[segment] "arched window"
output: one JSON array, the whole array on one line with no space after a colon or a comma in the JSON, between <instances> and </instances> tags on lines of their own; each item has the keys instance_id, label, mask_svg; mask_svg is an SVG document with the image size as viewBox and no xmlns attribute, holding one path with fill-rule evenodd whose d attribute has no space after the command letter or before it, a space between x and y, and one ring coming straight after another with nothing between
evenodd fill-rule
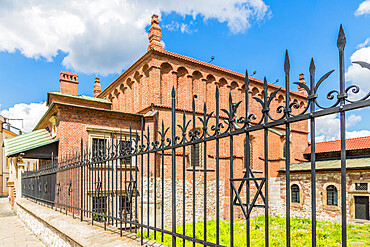
<instances>
[{"instance_id":1,"label":"arched window","mask_svg":"<svg viewBox=\"0 0 370 247\"><path fill-rule=\"evenodd\" d=\"M337 206L338 204L338 194L337 189L334 185L330 185L326 188L327 196L327 205Z\"/></svg>"},{"instance_id":2,"label":"arched window","mask_svg":"<svg viewBox=\"0 0 370 247\"><path fill-rule=\"evenodd\" d=\"M252 170L253 166L253 146L250 140L249 142L249 161L250 167ZM248 154L248 146L246 140L244 143L244 166L245 170L247 168Z\"/></svg>"},{"instance_id":3,"label":"arched window","mask_svg":"<svg viewBox=\"0 0 370 247\"><path fill-rule=\"evenodd\" d=\"M291 187L291 201L295 203L300 203L300 190L298 185L297 184L293 184Z\"/></svg>"}]
</instances>

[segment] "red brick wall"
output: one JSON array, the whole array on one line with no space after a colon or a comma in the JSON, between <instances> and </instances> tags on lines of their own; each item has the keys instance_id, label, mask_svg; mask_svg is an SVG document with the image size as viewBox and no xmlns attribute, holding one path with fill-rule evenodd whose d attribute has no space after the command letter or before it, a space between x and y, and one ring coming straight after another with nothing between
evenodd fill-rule
<instances>
[{"instance_id":1,"label":"red brick wall","mask_svg":"<svg viewBox=\"0 0 370 247\"><path fill-rule=\"evenodd\" d=\"M60 92L62 93L74 95L78 95L78 83L77 83L66 81L61 80L60 83Z\"/></svg>"},{"instance_id":2,"label":"red brick wall","mask_svg":"<svg viewBox=\"0 0 370 247\"><path fill-rule=\"evenodd\" d=\"M86 129L87 127L128 130L131 124L133 131L139 129L140 125L140 117L133 117L119 113L89 109L78 108L70 106L61 106L58 116L59 124L57 133L59 140L59 156L70 154L70 153L80 149L81 138L82 138L85 146L88 145L88 133Z\"/></svg>"}]
</instances>

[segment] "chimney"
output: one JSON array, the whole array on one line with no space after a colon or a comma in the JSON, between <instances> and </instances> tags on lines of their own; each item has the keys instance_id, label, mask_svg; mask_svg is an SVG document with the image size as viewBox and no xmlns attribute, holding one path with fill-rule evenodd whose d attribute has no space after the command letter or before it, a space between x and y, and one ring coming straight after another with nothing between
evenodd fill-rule
<instances>
[{"instance_id":1,"label":"chimney","mask_svg":"<svg viewBox=\"0 0 370 247\"><path fill-rule=\"evenodd\" d=\"M151 26L149 30L148 38L149 40L148 51L152 49L157 50L163 50L163 47L161 43L161 38L162 34L161 33L161 29L159 25L158 15L154 14L152 15Z\"/></svg>"},{"instance_id":2,"label":"chimney","mask_svg":"<svg viewBox=\"0 0 370 247\"><path fill-rule=\"evenodd\" d=\"M100 94L102 90L101 88L100 81L99 77L97 77L95 78L94 93L94 97L96 97Z\"/></svg>"},{"instance_id":3,"label":"chimney","mask_svg":"<svg viewBox=\"0 0 370 247\"><path fill-rule=\"evenodd\" d=\"M299 82L306 84L304 77L304 75L305 74L301 73L299 75ZM299 86L298 87L298 92L307 96L307 93L305 89Z\"/></svg>"},{"instance_id":4,"label":"chimney","mask_svg":"<svg viewBox=\"0 0 370 247\"><path fill-rule=\"evenodd\" d=\"M74 95L78 95L78 75L74 73L63 71L61 71L60 76L60 92L62 93Z\"/></svg>"}]
</instances>

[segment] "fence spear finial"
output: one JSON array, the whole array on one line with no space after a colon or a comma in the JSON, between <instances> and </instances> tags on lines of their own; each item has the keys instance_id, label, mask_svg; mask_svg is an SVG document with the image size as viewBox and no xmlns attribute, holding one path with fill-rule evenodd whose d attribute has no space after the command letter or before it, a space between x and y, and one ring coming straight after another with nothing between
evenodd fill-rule
<instances>
[{"instance_id":1,"label":"fence spear finial","mask_svg":"<svg viewBox=\"0 0 370 247\"><path fill-rule=\"evenodd\" d=\"M286 74L289 72L290 68L290 62L289 58L288 51L287 49L285 55L284 70Z\"/></svg>"},{"instance_id":2,"label":"fence spear finial","mask_svg":"<svg viewBox=\"0 0 370 247\"><path fill-rule=\"evenodd\" d=\"M340 28L337 41L337 46L340 51L343 51L346 43L346 39L345 34L341 23Z\"/></svg>"}]
</instances>

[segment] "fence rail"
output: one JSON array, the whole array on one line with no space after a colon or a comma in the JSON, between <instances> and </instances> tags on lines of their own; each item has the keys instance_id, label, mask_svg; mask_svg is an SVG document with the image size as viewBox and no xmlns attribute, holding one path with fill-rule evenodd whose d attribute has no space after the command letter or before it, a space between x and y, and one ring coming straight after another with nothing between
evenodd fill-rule
<instances>
[{"instance_id":1,"label":"fence rail","mask_svg":"<svg viewBox=\"0 0 370 247\"><path fill-rule=\"evenodd\" d=\"M272 108L273 102L281 88L271 87L264 78L263 96L250 98L248 72L245 77L245 99L236 102L230 92L228 104L225 109L220 104L220 92L217 85L214 97L216 107L210 112L204 103L203 114L195 113L196 95L192 100L192 115L176 109L175 88L172 92L171 123L159 122L156 115L152 128L144 129L144 118L140 130L130 129L128 133L123 132L95 141L87 148L81 140L81 148L78 153L43 166L38 171L26 172L22 176L23 196L49 204L92 222L103 222L105 227L113 224L120 229L121 236L123 230L139 232L142 240L150 235L156 240L163 241L166 234L172 236L172 246L176 246L178 239L182 239L184 247L188 241L206 246L222 246L220 235L220 220L225 219L230 220L230 246L234 246L234 229L235 217L245 219L246 229L246 246L251 246L250 221L251 213L258 208L262 208L265 219L265 246L269 246L269 150L275 148L269 146L269 131L271 127L281 126L285 129L286 147L285 151L286 187L285 211L286 215L286 245L291 246L290 223L290 199L291 129L293 123L309 121L311 146L311 196L312 246L316 246L316 218L315 119L322 116L340 113L341 167L341 198L346 198L346 182L345 115L347 111L370 106L370 92L358 100L352 100L348 94L358 94L360 90L356 85L345 86L344 48L346 39L341 26L337 44L339 52L339 90L331 90L326 96L330 106L323 106L318 97L318 89L334 70L327 73L318 80L315 79L315 64L313 58L309 67L310 77L310 85L300 82L295 83L306 91L307 101L302 106L291 100L290 89L290 64L288 50L285 56L285 104ZM251 168L250 143L251 133L262 131L264 170L262 176L254 174ZM245 171L242 177L235 170L235 147L241 136L245 139ZM341 200L342 232L342 246L346 246L346 200ZM203 220L203 236L196 235L196 223ZM254 99L260 106L260 112L256 112L258 108L251 109L250 103ZM215 220L215 229L207 229L208 220ZM187 235L185 229L187 223L192 223L192 233ZM209 230L214 230L215 239L206 239ZM356 62L366 69L370 69L370 65L363 62ZM226 150L229 154L227 160L219 155ZM226 182L219 178L225 175L225 170L228 177ZM224 201L226 193L229 199Z\"/></svg>"}]
</instances>

